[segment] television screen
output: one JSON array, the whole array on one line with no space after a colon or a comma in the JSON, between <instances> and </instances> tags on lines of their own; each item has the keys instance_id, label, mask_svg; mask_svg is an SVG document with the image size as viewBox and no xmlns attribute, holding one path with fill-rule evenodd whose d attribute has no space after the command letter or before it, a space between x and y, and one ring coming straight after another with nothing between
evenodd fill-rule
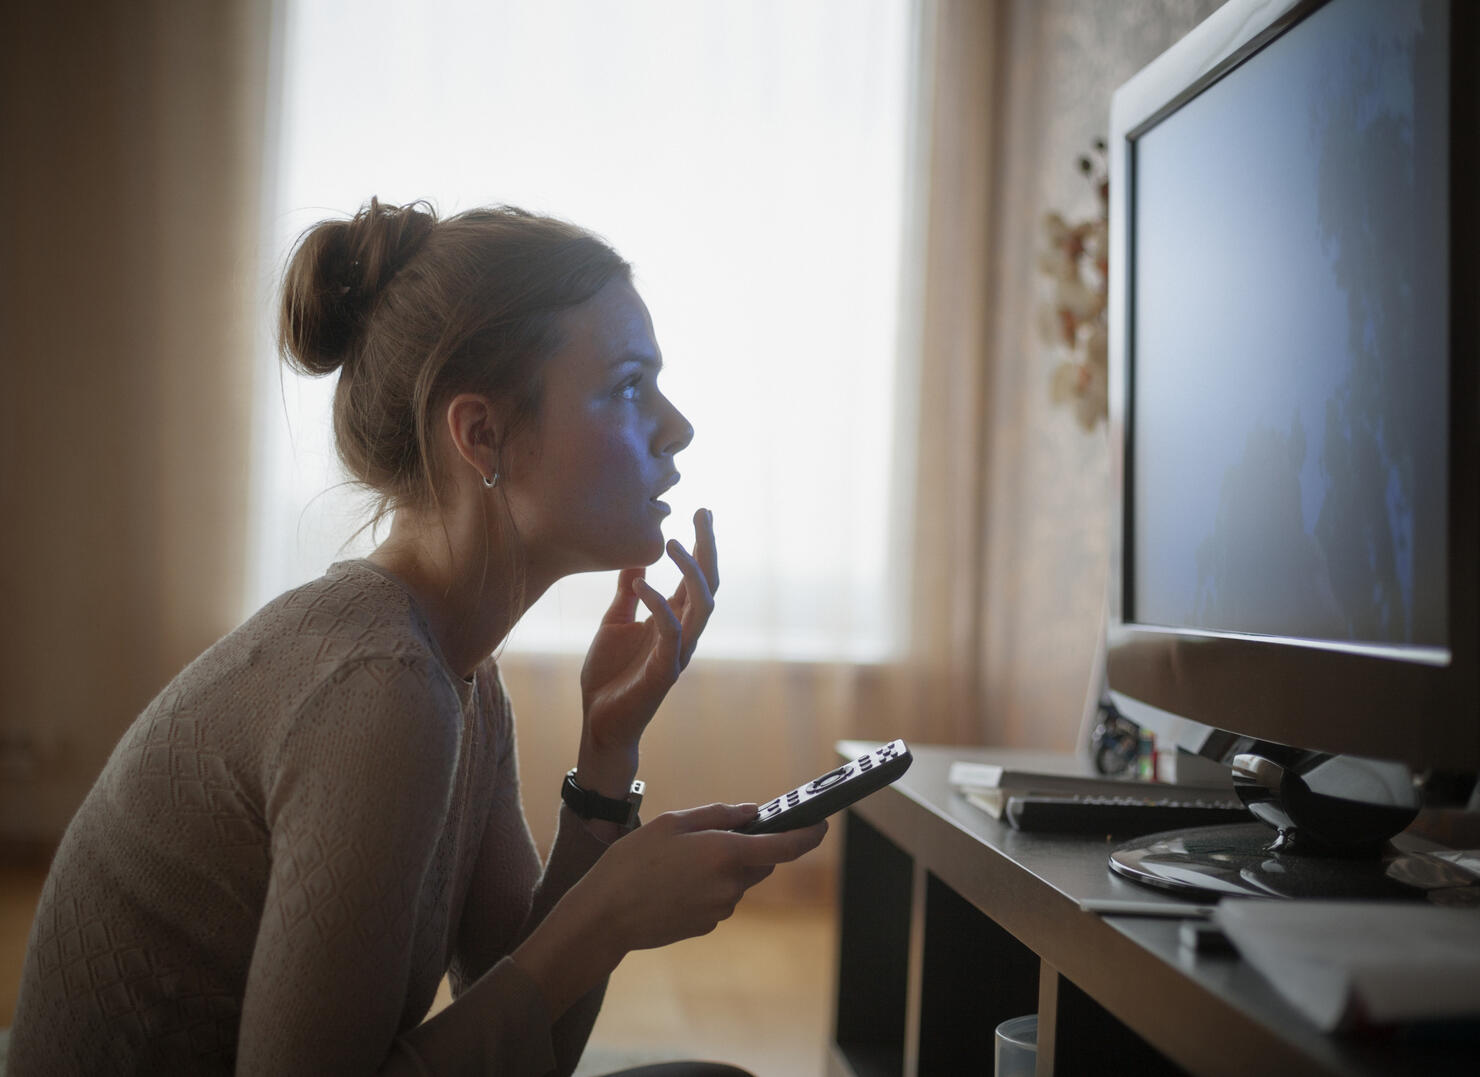
<instances>
[{"instance_id":1,"label":"television screen","mask_svg":"<svg viewBox=\"0 0 1480 1077\"><path fill-rule=\"evenodd\" d=\"M1185 630L1281 637L1315 646L1398 648L1435 662L1447 656L1449 329L1447 6L1441 3L1346 0L1319 9L1133 140L1130 307L1134 344L1129 410L1126 621Z\"/></svg>"},{"instance_id":2,"label":"television screen","mask_svg":"<svg viewBox=\"0 0 1480 1077\"><path fill-rule=\"evenodd\" d=\"M1392 889L1387 860L1422 806L1468 800L1480 754L1480 592L1477 588L1477 380L1473 307L1480 215L1472 207L1480 124L1473 66L1479 21L1474 5L1431 0L1233 0L1116 91L1111 110L1109 341L1114 543L1107 624L1107 684L1114 705L1159 738L1228 763L1237 792L1259 824L1151 835L1113 851L1112 868L1145 884L1207 893L1378 896Z\"/></svg>"}]
</instances>

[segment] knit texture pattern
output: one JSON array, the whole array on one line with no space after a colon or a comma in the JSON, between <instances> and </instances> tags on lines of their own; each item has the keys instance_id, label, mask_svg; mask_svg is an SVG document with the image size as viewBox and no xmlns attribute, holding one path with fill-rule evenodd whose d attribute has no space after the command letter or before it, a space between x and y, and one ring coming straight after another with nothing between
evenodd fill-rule
<instances>
[{"instance_id":1,"label":"knit texture pattern","mask_svg":"<svg viewBox=\"0 0 1480 1077\"><path fill-rule=\"evenodd\" d=\"M346 562L274 601L190 665L152 701L125 734L64 836L45 885L31 933L10 1047L10 1073L369 1073L386 1071L539 1073L579 1055L600 995L552 1028L537 989L505 956L604 847L565 815L544 875L520 805L512 714L491 659L468 681L451 673L409 591L368 562ZM448 969L460 995L481 979L475 998L459 999L437 1024L459 1056L438 1060L438 1037L421 1034L415 1050L396 1041L422 1021Z\"/></svg>"}]
</instances>

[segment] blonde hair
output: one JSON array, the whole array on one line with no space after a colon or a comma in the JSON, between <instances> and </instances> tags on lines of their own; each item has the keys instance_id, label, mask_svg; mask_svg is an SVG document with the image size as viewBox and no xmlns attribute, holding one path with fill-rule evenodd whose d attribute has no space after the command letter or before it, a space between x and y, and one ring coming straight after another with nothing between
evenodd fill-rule
<instances>
[{"instance_id":1,"label":"blonde hair","mask_svg":"<svg viewBox=\"0 0 1480 1077\"><path fill-rule=\"evenodd\" d=\"M322 221L301 236L285 273L279 335L280 354L292 368L316 377L339 371L333 407L336 448L350 475L378 494L376 521L403 504L421 508L438 502L439 479L431 446L432 417L438 405L461 392L485 392L504 410L503 438L538 415L543 360L559 346L559 315L591 298L613 279L630 280L630 267L605 241L571 224L506 206L472 210L441 220L426 202L387 207L373 197L352 219Z\"/></svg>"}]
</instances>

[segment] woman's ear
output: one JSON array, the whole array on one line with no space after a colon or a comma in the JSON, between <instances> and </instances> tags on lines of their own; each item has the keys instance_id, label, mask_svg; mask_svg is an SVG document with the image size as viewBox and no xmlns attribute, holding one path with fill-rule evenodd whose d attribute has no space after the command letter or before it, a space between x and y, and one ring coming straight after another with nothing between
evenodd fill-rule
<instances>
[{"instance_id":1,"label":"woman's ear","mask_svg":"<svg viewBox=\"0 0 1480 1077\"><path fill-rule=\"evenodd\" d=\"M455 395L448 404L445 413L450 439L457 456L476 472L488 484L492 484L498 476L499 452L499 424L492 402L485 396L473 392Z\"/></svg>"}]
</instances>

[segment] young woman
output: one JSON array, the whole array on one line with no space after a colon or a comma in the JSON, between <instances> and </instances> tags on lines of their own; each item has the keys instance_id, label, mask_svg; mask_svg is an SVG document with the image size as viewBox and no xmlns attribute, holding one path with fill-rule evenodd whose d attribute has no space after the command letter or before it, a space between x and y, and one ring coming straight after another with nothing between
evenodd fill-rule
<instances>
[{"instance_id":1,"label":"young woman","mask_svg":"<svg viewBox=\"0 0 1480 1077\"><path fill-rule=\"evenodd\" d=\"M32 931L10 1048L10 1073L540 1074L573 1070L595 1019L607 976L627 952L706 933L775 865L816 847L824 827L760 837L731 832L755 815L755 805L712 805L636 823L634 787L642 733L690 657L713 607L718 565L711 514L697 513L693 549L665 544L683 579L668 599L646 582L642 567L663 556L664 492L680 478L673 458L691 441L692 428L656 386L662 356L627 265L603 242L572 226L505 207L439 219L425 206L386 207L373 200L354 219L319 224L299 244L286 275L281 337L288 361L311 374L339 373L333 416L339 453L352 474L379 494L390 530L377 550L275 600L187 667L132 724L67 831L50 872ZM565 574L619 568L616 591L582 669L581 737L548 861L540 863L521 809L513 717L491 656L528 605ZM423 1022L442 975L450 974L454 1003Z\"/></svg>"}]
</instances>

